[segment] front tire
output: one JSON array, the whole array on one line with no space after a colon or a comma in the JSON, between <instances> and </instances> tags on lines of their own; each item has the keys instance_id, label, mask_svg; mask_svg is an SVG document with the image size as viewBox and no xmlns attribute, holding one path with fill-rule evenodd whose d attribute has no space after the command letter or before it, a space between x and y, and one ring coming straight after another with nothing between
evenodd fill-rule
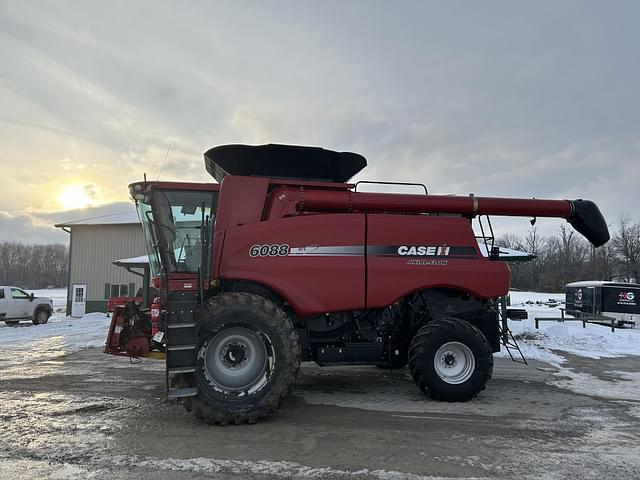
<instances>
[{"instance_id":1,"label":"front tire","mask_svg":"<svg viewBox=\"0 0 640 480\"><path fill-rule=\"evenodd\" d=\"M456 318L444 318L431 321L420 329L413 338L409 350L409 366L411 375L419 388L433 399L447 401L468 401L484 389L492 374L493 360L491 346L480 330L466 321Z\"/></svg>"},{"instance_id":2,"label":"front tire","mask_svg":"<svg viewBox=\"0 0 640 480\"><path fill-rule=\"evenodd\" d=\"M199 394L185 402L185 407L191 410L193 414L211 424L253 423L258 419L270 415L293 390L300 364L300 348L297 334L289 317L274 302L258 295L241 292L221 294L208 301L206 319L199 333L197 363L195 379Z\"/></svg>"},{"instance_id":3,"label":"front tire","mask_svg":"<svg viewBox=\"0 0 640 480\"><path fill-rule=\"evenodd\" d=\"M34 314L33 320L32 321L34 325L45 324L47 323L49 318L51 314L49 310L45 308L39 308Z\"/></svg>"}]
</instances>

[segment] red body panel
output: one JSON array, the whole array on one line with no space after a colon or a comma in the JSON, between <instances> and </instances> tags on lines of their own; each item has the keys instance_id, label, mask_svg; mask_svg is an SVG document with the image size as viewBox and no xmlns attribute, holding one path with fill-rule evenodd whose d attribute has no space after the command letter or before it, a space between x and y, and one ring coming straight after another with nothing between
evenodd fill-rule
<instances>
[{"instance_id":1,"label":"red body panel","mask_svg":"<svg viewBox=\"0 0 640 480\"><path fill-rule=\"evenodd\" d=\"M364 249L365 239L365 214L350 214L301 216L227 228L219 270L219 276L224 279L238 279L254 281L270 288L287 300L298 314L302 316L333 311L364 309L365 281L365 259L363 255L332 256L314 256L314 246L359 246ZM250 248L255 245L284 245L289 245L290 249L308 247L305 255L250 257Z\"/></svg>"},{"instance_id":2,"label":"red body panel","mask_svg":"<svg viewBox=\"0 0 640 480\"><path fill-rule=\"evenodd\" d=\"M143 301L143 297L109 297L107 305L107 312L113 312L116 306L123 306L129 302L134 302L139 303Z\"/></svg>"},{"instance_id":3,"label":"red body panel","mask_svg":"<svg viewBox=\"0 0 640 480\"><path fill-rule=\"evenodd\" d=\"M469 221L461 217L446 217L382 215L368 215L352 213L299 216L230 228L226 232L218 276L224 279L250 280L269 287L288 301L300 316L386 306L414 291L434 287L450 287L467 292L479 298L492 298L505 294L509 284L509 271L504 263L488 261L480 255ZM454 253L457 246L472 252L462 259L452 254L441 257L398 256L398 247L404 245L447 247ZM287 255L253 256L249 253L253 246L285 245L289 246Z\"/></svg>"},{"instance_id":4,"label":"red body panel","mask_svg":"<svg viewBox=\"0 0 640 480\"><path fill-rule=\"evenodd\" d=\"M506 294L509 286L509 269L503 262L490 261L483 257L480 253L468 220L461 217L411 216L369 214L367 221L367 308L383 307L390 304L412 292L435 287L446 287L464 291L478 298L493 298ZM375 246L412 246L422 246L471 247L475 252L475 256L459 258L454 255L439 256L385 255L375 255Z\"/></svg>"}]
</instances>

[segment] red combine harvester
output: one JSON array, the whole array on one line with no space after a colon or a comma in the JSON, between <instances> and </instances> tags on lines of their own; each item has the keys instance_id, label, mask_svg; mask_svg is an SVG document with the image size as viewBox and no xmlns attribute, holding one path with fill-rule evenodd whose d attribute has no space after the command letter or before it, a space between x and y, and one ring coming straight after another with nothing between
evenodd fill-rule
<instances>
[{"instance_id":1,"label":"red combine harvester","mask_svg":"<svg viewBox=\"0 0 640 480\"><path fill-rule=\"evenodd\" d=\"M467 401L483 390L492 373L493 353L500 350L499 301L509 290L510 273L496 246L483 255L470 223L474 217L489 215L564 218L597 247L609 240L608 228L597 206L590 201L440 196L426 194L365 193L347 181L367 165L364 156L315 148L280 145L249 146L228 144L205 152L206 169L219 183L136 182L128 187L138 207L148 249L152 277L161 294L152 308L142 308L132 303L115 309L106 352L137 357L165 353L168 396L181 399L186 408L209 423L252 423L276 410L293 388L301 361L313 361L320 365L368 364L395 369L406 365L419 388L435 400Z\"/></svg>"}]
</instances>

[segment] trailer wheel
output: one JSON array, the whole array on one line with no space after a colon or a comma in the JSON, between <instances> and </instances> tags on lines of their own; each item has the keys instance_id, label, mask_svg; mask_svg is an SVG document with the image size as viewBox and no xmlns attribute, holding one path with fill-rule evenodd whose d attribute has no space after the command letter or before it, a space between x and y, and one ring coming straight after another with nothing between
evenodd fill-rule
<instances>
[{"instance_id":1,"label":"trailer wheel","mask_svg":"<svg viewBox=\"0 0 640 480\"><path fill-rule=\"evenodd\" d=\"M430 322L419 330L413 338L409 350L409 366L411 375L419 388L433 399L448 401L467 401L474 397L486 387L486 382L492 377L493 359L491 346L480 330L466 321L456 318L442 318Z\"/></svg>"},{"instance_id":2,"label":"trailer wheel","mask_svg":"<svg viewBox=\"0 0 640 480\"><path fill-rule=\"evenodd\" d=\"M199 394L192 398L189 407L194 415L211 424L251 423L270 414L281 405L283 399L290 394L295 383L300 364L300 348L297 334L290 319L281 308L271 301L258 295L240 292L222 294L211 299L208 304L206 320L199 333L197 363L195 378Z\"/></svg>"},{"instance_id":3,"label":"trailer wheel","mask_svg":"<svg viewBox=\"0 0 640 480\"><path fill-rule=\"evenodd\" d=\"M45 324L47 323L50 316L50 311L46 308L38 308L34 314L32 322L35 325L41 324Z\"/></svg>"}]
</instances>

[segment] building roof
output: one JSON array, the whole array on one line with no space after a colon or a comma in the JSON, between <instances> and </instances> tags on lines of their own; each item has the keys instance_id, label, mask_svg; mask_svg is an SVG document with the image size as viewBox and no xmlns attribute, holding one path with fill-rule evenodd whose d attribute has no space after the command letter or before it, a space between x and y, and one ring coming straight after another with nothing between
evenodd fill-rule
<instances>
[{"instance_id":1,"label":"building roof","mask_svg":"<svg viewBox=\"0 0 640 480\"><path fill-rule=\"evenodd\" d=\"M140 220L135 209L132 209L128 211L92 216L90 210L83 213L88 216L87 217L55 224L57 228L78 226L79 225L111 225L134 224L139 224Z\"/></svg>"},{"instance_id":2,"label":"building roof","mask_svg":"<svg viewBox=\"0 0 640 480\"><path fill-rule=\"evenodd\" d=\"M149 260L147 255L143 255L141 256L133 257L115 260L112 262L114 265L126 267L137 266L143 266L148 264Z\"/></svg>"},{"instance_id":3,"label":"building roof","mask_svg":"<svg viewBox=\"0 0 640 480\"><path fill-rule=\"evenodd\" d=\"M585 288L590 287L612 287L635 288L640 288L640 284L634 283L617 282L607 281L579 281L566 284L566 287L581 287Z\"/></svg>"},{"instance_id":4,"label":"building roof","mask_svg":"<svg viewBox=\"0 0 640 480\"><path fill-rule=\"evenodd\" d=\"M527 261L531 260L536 257L533 254L526 252L499 246L499 260L516 262L523 261ZM485 257L489 257L488 246L484 242L478 241L479 246L481 254Z\"/></svg>"}]
</instances>

